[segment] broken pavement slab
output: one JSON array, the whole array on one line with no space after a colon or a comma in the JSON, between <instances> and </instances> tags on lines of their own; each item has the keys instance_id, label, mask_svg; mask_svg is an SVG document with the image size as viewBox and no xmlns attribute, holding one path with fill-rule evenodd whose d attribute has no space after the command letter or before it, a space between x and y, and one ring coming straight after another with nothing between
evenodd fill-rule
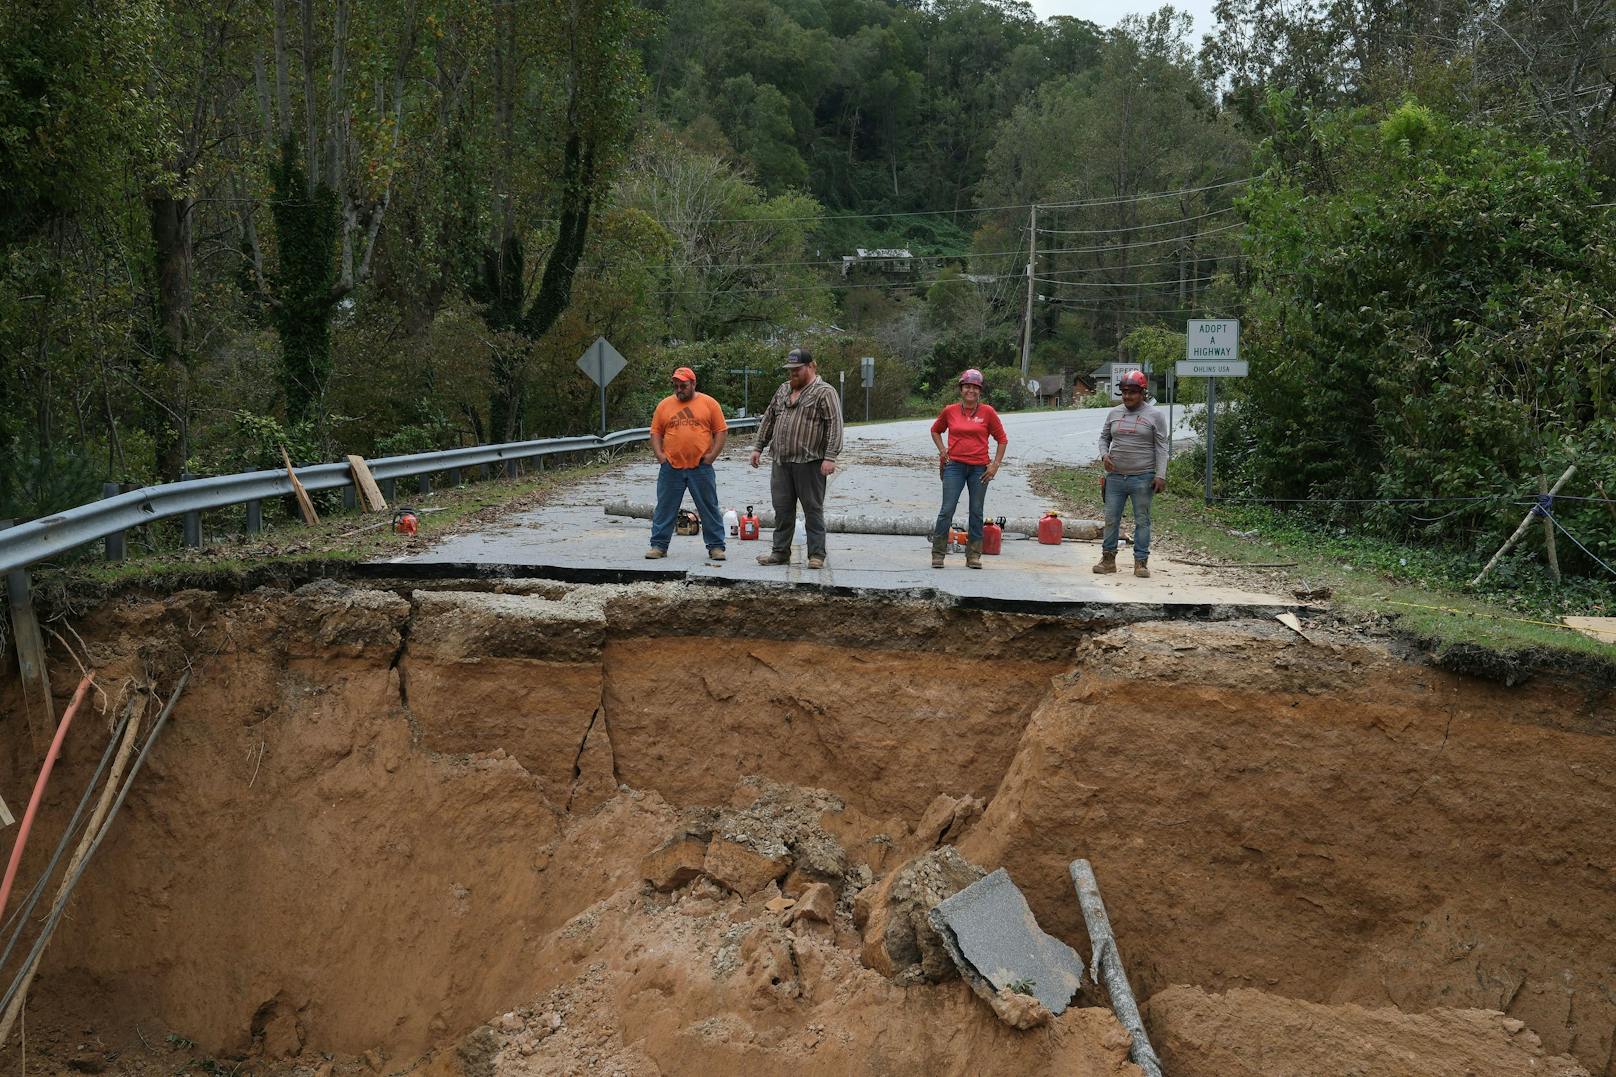
<instances>
[{"instance_id":1,"label":"broken pavement slab","mask_svg":"<svg viewBox=\"0 0 1616 1077\"><path fill-rule=\"evenodd\" d=\"M1035 996L1054 1016L1063 1013L1082 983L1082 961L1070 946L1041 930L1023 895L1002 867L936 905L928 916L967 982L990 1003L1001 988Z\"/></svg>"}]
</instances>

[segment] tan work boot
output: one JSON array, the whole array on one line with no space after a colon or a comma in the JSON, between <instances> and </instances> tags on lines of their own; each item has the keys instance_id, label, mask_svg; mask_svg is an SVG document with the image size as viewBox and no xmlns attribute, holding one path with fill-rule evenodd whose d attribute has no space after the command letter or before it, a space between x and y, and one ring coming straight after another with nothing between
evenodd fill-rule
<instances>
[{"instance_id":1,"label":"tan work boot","mask_svg":"<svg viewBox=\"0 0 1616 1077\"><path fill-rule=\"evenodd\" d=\"M1096 574L1111 574L1117 571L1115 552L1102 552L1101 560L1093 566L1092 571Z\"/></svg>"},{"instance_id":2,"label":"tan work boot","mask_svg":"<svg viewBox=\"0 0 1616 1077\"><path fill-rule=\"evenodd\" d=\"M787 564L791 561L789 553L782 554L775 552L757 556L757 563L761 565L774 565Z\"/></svg>"},{"instance_id":3,"label":"tan work boot","mask_svg":"<svg viewBox=\"0 0 1616 1077\"><path fill-rule=\"evenodd\" d=\"M1142 560L1136 560L1134 566L1133 575L1138 578L1149 578L1151 575L1147 562Z\"/></svg>"},{"instance_id":4,"label":"tan work boot","mask_svg":"<svg viewBox=\"0 0 1616 1077\"><path fill-rule=\"evenodd\" d=\"M710 560L717 562L726 561L726 552L724 548L718 547L713 547L708 550L708 556Z\"/></svg>"},{"instance_id":5,"label":"tan work boot","mask_svg":"<svg viewBox=\"0 0 1616 1077\"><path fill-rule=\"evenodd\" d=\"M982 545L981 541L968 543L966 554L966 565L968 569L982 569Z\"/></svg>"},{"instance_id":6,"label":"tan work boot","mask_svg":"<svg viewBox=\"0 0 1616 1077\"><path fill-rule=\"evenodd\" d=\"M650 547L644 555L645 559L660 559L667 557L667 551L656 547Z\"/></svg>"},{"instance_id":7,"label":"tan work boot","mask_svg":"<svg viewBox=\"0 0 1616 1077\"><path fill-rule=\"evenodd\" d=\"M935 569L944 568L948 541L947 532L933 538L931 552L931 567Z\"/></svg>"}]
</instances>

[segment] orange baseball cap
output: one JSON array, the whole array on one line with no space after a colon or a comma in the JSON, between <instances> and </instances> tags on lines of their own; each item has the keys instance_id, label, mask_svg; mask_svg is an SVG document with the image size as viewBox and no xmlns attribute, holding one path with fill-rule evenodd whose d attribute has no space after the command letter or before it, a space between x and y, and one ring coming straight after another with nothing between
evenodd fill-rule
<instances>
[{"instance_id":1,"label":"orange baseball cap","mask_svg":"<svg viewBox=\"0 0 1616 1077\"><path fill-rule=\"evenodd\" d=\"M672 380L689 382L693 384L697 381L694 371L688 367L680 367L675 370L672 375Z\"/></svg>"}]
</instances>

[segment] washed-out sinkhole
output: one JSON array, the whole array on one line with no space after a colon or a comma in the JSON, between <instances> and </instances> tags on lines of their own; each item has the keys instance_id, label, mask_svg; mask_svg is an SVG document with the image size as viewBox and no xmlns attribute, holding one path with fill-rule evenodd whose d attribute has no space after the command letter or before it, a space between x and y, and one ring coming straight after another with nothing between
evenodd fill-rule
<instances>
[{"instance_id":1,"label":"washed-out sinkhole","mask_svg":"<svg viewBox=\"0 0 1616 1077\"><path fill-rule=\"evenodd\" d=\"M111 840L81 887L32 996L30 1023L91 1021L102 1036L174 1031L220 1057L375 1053L395 1073L564 979L555 940L596 901L641 888L641 858L667 838L679 810L733 803L746 778L829 792L842 807L824 822L877 878L894 867L937 796L981 798L987 808L954 839L971 862L1010 870L1044 927L1088 952L1065 865L1079 855L1095 864L1140 998L1180 985L1414 1014L1449 1008L1501 1010L1594 1074L1611 1076L1616 1003L1616 723L1608 697L1585 684L1542 680L1512 688L1436 670L1360 641L1305 643L1279 625L1256 621L1103 623L944 609L930 604L693 587L521 585L518 593L326 583L298 589L113 600L79 625L105 686L153 675L164 692L187 658L194 675ZM86 722L69 743L21 883L30 883L107 742L106 720ZM35 766L16 695L0 695L6 793L26 787Z\"/></svg>"}]
</instances>

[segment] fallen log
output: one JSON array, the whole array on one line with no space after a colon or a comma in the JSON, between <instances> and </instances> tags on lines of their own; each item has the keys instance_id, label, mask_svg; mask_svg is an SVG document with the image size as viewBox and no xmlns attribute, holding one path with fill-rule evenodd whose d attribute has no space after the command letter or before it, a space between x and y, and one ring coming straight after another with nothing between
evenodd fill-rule
<instances>
[{"instance_id":1,"label":"fallen log","mask_svg":"<svg viewBox=\"0 0 1616 1077\"><path fill-rule=\"evenodd\" d=\"M848 513L825 513L826 532L845 534L885 535L929 538L935 522L935 516L872 516ZM1063 518L1064 534L1067 539L1084 540L1099 539L1103 529L1100 521ZM654 505L647 503L611 502L602 507L606 515L650 520L653 516ZM1038 518L1009 518L1002 529L1007 534L1016 534L1035 539L1038 533ZM773 508L762 507L757 513L762 529L774 529Z\"/></svg>"}]
</instances>

